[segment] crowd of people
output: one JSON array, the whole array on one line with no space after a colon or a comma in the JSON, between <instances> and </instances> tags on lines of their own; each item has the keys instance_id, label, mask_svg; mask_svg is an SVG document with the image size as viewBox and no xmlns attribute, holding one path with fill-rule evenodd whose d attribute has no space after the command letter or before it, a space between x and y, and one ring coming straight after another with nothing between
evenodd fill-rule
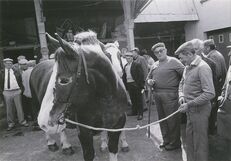
<instances>
[{"instance_id":1,"label":"crowd of people","mask_svg":"<svg viewBox=\"0 0 231 161\"><path fill-rule=\"evenodd\" d=\"M28 61L25 57L25 56L20 55L22 56L18 56L16 64L13 64L13 59L7 58L3 60L5 68L0 71L0 92L3 96L6 108L6 111L8 127L7 130L9 131L13 129L16 125L16 121L18 120L18 123L22 126L28 127L29 126L28 121L30 121L35 120L32 108L32 104L30 86L29 84L30 74L34 66L36 65L35 60L32 60ZM15 114L17 114L17 118L16 116Z\"/></svg>"},{"instance_id":2,"label":"crowd of people","mask_svg":"<svg viewBox=\"0 0 231 161\"><path fill-rule=\"evenodd\" d=\"M145 109L144 102L152 101L145 97L148 89L152 89L154 99L159 119L163 118L178 110L182 112L175 115L167 120L160 123L161 134L163 138L163 143L158 146L167 150L173 150L181 148L181 144L185 145L188 161L204 161L208 160L208 133L212 134L216 133L216 122L218 106L217 99L222 93L222 88L224 84L227 71L225 60L222 54L216 50L214 41L210 39L203 41L198 39L194 39L184 43L173 53L169 53L164 43L160 42L153 45L151 49L152 53L148 54L146 49L140 50L136 47L130 51L124 47L121 51L121 60L123 68L123 74L122 78L129 95L131 103L131 111L126 114L129 116L137 116L137 120L142 120ZM1 86L0 91L3 95L7 111L7 120L8 126L7 130L11 130L15 127L16 121L15 113L17 113L17 121L23 126L28 126L28 121L35 120L31 105L31 93L29 85L30 73L35 65L35 61L29 61L23 56L18 56L18 63L14 64L12 59L9 58L3 59L5 68L0 71L0 82ZM185 124L186 137L185 141L181 139L182 124ZM151 57L157 57L156 61ZM55 55L51 55L52 60Z\"/></svg>"}]
</instances>

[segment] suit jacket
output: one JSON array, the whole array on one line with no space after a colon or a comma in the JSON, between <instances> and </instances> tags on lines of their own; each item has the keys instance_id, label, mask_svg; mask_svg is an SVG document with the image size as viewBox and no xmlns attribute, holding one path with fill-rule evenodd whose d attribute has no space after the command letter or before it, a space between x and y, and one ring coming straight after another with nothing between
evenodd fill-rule
<instances>
[{"instance_id":1,"label":"suit jacket","mask_svg":"<svg viewBox=\"0 0 231 161\"><path fill-rule=\"evenodd\" d=\"M137 62L133 61L131 67L130 71L133 79L134 79L135 82L138 88L143 89L144 87L145 82L144 80L145 78L143 69L141 64ZM123 70L124 70L122 78L125 85L125 87L127 83L126 76L127 78L126 74L125 69L128 64L126 64Z\"/></svg>"},{"instance_id":2,"label":"suit jacket","mask_svg":"<svg viewBox=\"0 0 231 161\"><path fill-rule=\"evenodd\" d=\"M23 91L24 89L22 82L22 78L20 72L12 68L12 69L14 72L15 77L18 84L21 90ZM0 92L1 94L4 90L5 76L5 68L3 68L0 72Z\"/></svg>"}]
</instances>

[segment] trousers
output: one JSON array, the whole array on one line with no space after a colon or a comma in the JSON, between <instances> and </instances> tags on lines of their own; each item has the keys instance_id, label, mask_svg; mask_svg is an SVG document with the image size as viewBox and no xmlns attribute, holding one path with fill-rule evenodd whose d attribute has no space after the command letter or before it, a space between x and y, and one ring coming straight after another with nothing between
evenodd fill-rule
<instances>
[{"instance_id":1,"label":"trousers","mask_svg":"<svg viewBox=\"0 0 231 161\"><path fill-rule=\"evenodd\" d=\"M7 118L8 126L11 126L15 124L15 110L16 108L17 118L18 116L18 121L21 125L25 120L24 119L24 114L23 110L22 105L21 91L22 90L18 89L17 90L3 91L3 94L6 105L7 111Z\"/></svg>"},{"instance_id":2,"label":"trousers","mask_svg":"<svg viewBox=\"0 0 231 161\"><path fill-rule=\"evenodd\" d=\"M154 93L154 97L157 109L159 119L161 119L171 114L177 110L179 106L178 103L178 93L176 92L162 91L160 92L156 92ZM164 143L169 143L174 146L178 146L181 144L180 137L180 114L176 114L176 115L172 117L167 120L160 123L160 127Z\"/></svg>"},{"instance_id":3,"label":"trousers","mask_svg":"<svg viewBox=\"0 0 231 161\"><path fill-rule=\"evenodd\" d=\"M187 161L208 161L208 121L211 110L211 105L209 101L208 103L199 107L195 107L189 108L187 112L186 113L187 117L186 134L186 145Z\"/></svg>"}]
</instances>

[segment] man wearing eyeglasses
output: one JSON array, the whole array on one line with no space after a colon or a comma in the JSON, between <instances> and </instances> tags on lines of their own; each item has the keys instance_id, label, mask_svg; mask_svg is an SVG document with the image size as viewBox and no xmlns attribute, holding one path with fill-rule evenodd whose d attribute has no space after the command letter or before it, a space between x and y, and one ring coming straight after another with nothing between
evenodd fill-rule
<instances>
[{"instance_id":1,"label":"man wearing eyeglasses","mask_svg":"<svg viewBox=\"0 0 231 161\"><path fill-rule=\"evenodd\" d=\"M167 50L164 43L161 42L154 45L151 49L158 60L155 64L153 69L151 70L148 77L147 84L154 88L154 97L156 104L159 120L171 114L176 111L177 111L178 107L178 89L179 83L183 74L184 66L177 58L171 57L167 55ZM160 126L163 139L163 143L158 147L168 150L172 150L177 149L181 147L180 136L180 115L176 115L161 123L160 122Z\"/></svg>"}]
</instances>

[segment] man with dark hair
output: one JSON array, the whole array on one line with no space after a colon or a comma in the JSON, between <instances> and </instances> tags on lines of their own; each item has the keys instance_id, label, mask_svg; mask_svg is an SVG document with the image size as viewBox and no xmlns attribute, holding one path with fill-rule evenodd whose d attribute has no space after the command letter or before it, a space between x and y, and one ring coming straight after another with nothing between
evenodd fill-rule
<instances>
[{"instance_id":1,"label":"man with dark hair","mask_svg":"<svg viewBox=\"0 0 231 161\"><path fill-rule=\"evenodd\" d=\"M164 43L158 43L152 46L152 50L155 56L157 57L158 61L154 63L154 67L152 68L148 77L147 84L154 88L154 97L158 113L159 119L161 119L171 114L177 110L179 106L178 103L178 88L182 75L184 69L184 65L177 59L173 57L167 56L167 50ZM181 144L180 139L180 115L176 115L161 123L160 124L161 131L163 139L163 142L160 146L160 148L164 148L167 150L172 150L180 148Z\"/></svg>"},{"instance_id":2,"label":"man with dark hair","mask_svg":"<svg viewBox=\"0 0 231 161\"><path fill-rule=\"evenodd\" d=\"M179 87L179 103L181 104L179 108L181 112L186 112L187 117L186 134L186 147L187 161L208 161L208 121L209 115L211 111L211 105L210 100L214 98L215 92L212 77L212 73L211 69L205 61L203 61L201 57L196 54L196 50L194 48L194 42L190 41L183 44L177 49L175 53L180 59L182 63L186 65Z\"/></svg>"}]
</instances>

